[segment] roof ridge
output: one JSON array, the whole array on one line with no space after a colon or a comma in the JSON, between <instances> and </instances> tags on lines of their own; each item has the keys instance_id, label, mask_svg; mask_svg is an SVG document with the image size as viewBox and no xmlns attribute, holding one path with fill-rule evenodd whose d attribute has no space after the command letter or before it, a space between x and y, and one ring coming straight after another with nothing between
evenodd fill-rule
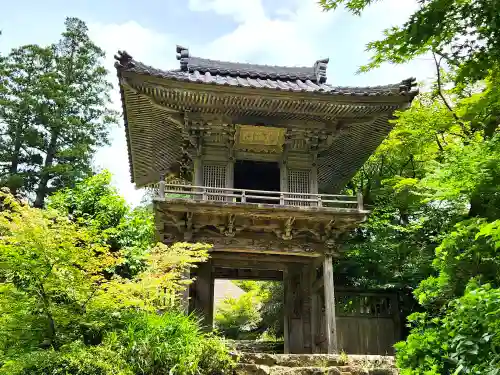
<instances>
[{"instance_id":1,"label":"roof ridge","mask_svg":"<svg viewBox=\"0 0 500 375\"><path fill-rule=\"evenodd\" d=\"M312 66L296 66L278 65L262 64L258 63L238 62L223 60L204 58L196 56L190 56L190 58L192 58L209 61L213 62L224 63L236 64L243 65L250 65L266 67L273 68L288 68L292 69L297 68L305 68L310 69L314 67Z\"/></svg>"},{"instance_id":2,"label":"roof ridge","mask_svg":"<svg viewBox=\"0 0 500 375\"><path fill-rule=\"evenodd\" d=\"M189 49L178 45L176 48L177 58L180 62L180 66L181 70L191 72L198 71L204 73L208 72L222 75L237 76L251 76L263 78L287 80L297 80L295 79L310 80L316 83L326 83L326 71L329 60L328 58L318 60L311 66L296 66L274 65L251 63L245 63L204 58L190 55Z\"/></svg>"},{"instance_id":3,"label":"roof ridge","mask_svg":"<svg viewBox=\"0 0 500 375\"><path fill-rule=\"evenodd\" d=\"M289 75L287 80L278 75L265 77L257 75L245 74L234 77L228 74L224 75L217 71L206 70L205 72L178 69L166 70L158 69L133 59L131 55L124 51L117 51L115 66L119 74L123 71L128 71L153 76L175 80L197 83L255 88L272 89L285 91L319 93L330 95L357 96L385 96L398 95L409 96L410 100L418 94L416 78L411 77L396 83L374 86L337 86L321 81L314 81L298 77L291 79ZM324 74L320 69L322 68L318 66L317 71Z\"/></svg>"}]
</instances>

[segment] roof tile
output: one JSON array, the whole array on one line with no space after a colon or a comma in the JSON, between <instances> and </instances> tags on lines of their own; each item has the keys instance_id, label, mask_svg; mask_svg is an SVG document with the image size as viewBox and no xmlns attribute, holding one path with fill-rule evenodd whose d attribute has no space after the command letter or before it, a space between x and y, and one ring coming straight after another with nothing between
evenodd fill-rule
<instances>
[{"instance_id":1,"label":"roof tile","mask_svg":"<svg viewBox=\"0 0 500 375\"><path fill-rule=\"evenodd\" d=\"M181 70L162 70L151 67L133 59L130 55L125 52L119 51L115 57L116 61L115 66L119 72L126 71L146 75L181 81L230 86L259 88L278 90L318 93L329 95L362 96L379 96L408 95L412 97L417 94L415 78L409 78L398 83L389 85L366 87L343 87L335 86L325 83L326 79L322 80L308 74L308 68L301 68L281 67L262 65L232 63L189 57L184 50L179 51L181 59L197 59L198 64L189 65L189 62L181 61ZM326 74L326 60L319 60L316 65L322 65L320 74ZM213 69L212 65L218 67ZM280 77L279 79L271 77Z\"/></svg>"}]
</instances>

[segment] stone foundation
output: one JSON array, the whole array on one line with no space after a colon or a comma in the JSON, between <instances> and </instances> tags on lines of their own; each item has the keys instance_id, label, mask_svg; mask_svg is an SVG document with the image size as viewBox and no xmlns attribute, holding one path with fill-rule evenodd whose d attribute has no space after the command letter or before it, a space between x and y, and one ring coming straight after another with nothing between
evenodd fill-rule
<instances>
[{"instance_id":1,"label":"stone foundation","mask_svg":"<svg viewBox=\"0 0 500 375\"><path fill-rule=\"evenodd\" d=\"M311 354L277 354L255 353L241 353L238 357L238 365L236 371L236 375L397 375L398 372L394 364L394 358L385 356L343 355Z\"/></svg>"}]
</instances>

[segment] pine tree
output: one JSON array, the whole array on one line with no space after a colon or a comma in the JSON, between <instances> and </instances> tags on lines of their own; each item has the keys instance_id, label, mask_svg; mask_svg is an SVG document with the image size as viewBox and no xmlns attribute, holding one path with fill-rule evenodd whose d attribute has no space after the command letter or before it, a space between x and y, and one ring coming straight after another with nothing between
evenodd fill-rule
<instances>
[{"instance_id":1,"label":"pine tree","mask_svg":"<svg viewBox=\"0 0 500 375\"><path fill-rule=\"evenodd\" d=\"M107 80L107 72L102 63L104 52L89 39L87 25L77 18L67 18L65 29L59 42L48 47L24 46L14 50L5 58L6 74L6 88L0 95L0 124L3 141L0 150L0 180L13 191L21 190L33 199L35 207L42 207L48 194L63 188L72 186L78 181L92 174L91 161L98 147L108 144L108 126L116 121L116 113L109 108L110 101L109 92L111 85Z\"/></svg>"},{"instance_id":2,"label":"pine tree","mask_svg":"<svg viewBox=\"0 0 500 375\"><path fill-rule=\"evenodd\" d=\"M68 18L65 23L66 29L57 45L53 46L55 65L57 74L53 92L55 104L52 108L50 119L45 128L46 132L45 143L45 157L40 170L40 176L36 190L35 206L39 207L43 206L45 198L52 190L71 185L76 181L91 174L91 159L98 147L108 143L108 125L115 121L115 114L106 107L110 101L109 92L111 85L106 79L107 72L101 63L105 53L89 39L87 27L83 21L75 18Z\"/></svg>"},{"instance_id":3,"label":"pine tree","mask_svg":"<svg viewBox=\"0 0 500 375\"><path fill-rule=\"evenodd\" d=\"M38 132L40 117L44 110L43 106L47 99L44 93L43 82L48 81L52 63L52 54L50 49L45 49L32 44L12 50L8 56L3 59L1 69L5 78L0 87L0 124L2 141L0 145L0 183L9 187L13 194L20 190L23 194L33 189L35 181L33 177L36 173L34 166L42 160L36 149L37 144L39 143Z\"/></svg>"}]
</instances>

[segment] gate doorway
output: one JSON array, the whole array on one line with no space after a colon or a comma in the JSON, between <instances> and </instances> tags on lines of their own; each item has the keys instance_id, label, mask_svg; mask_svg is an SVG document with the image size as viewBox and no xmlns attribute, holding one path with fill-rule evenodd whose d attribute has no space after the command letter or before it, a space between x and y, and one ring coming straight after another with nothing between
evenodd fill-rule
<instances>
[{"instance_id":1,"label":"gate doorway","mask_svg":"<svg viewBox=\"0 0 500 375\"><path fill-rule=\"evenodd\" d=\"M283 272L280 271L220 268L215 270L214 293L214 327L219 334L230 340L234 340L234 345L244 351L283 353L284 302L283 289Z\"/></svg>"}]
</instances>

